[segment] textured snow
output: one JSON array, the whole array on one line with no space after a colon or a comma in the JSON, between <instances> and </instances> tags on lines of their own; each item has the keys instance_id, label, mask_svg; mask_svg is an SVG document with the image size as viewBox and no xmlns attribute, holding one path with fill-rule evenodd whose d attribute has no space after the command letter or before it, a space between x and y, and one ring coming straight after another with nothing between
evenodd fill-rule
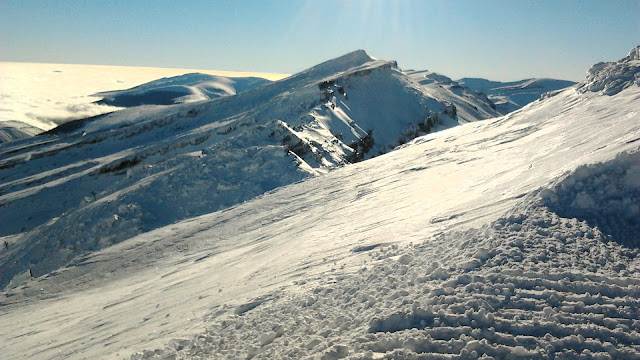
<instances>
[{"instance_id":1,"label":"textured snow","mask_svg":"<svg viewBox=\"0 0 640 360\"><path fill-rule=\"evenodd\" d=\"M640 59L638 53L638 47L636 47L624 58L616 62L601 62L594 65L589 69L587 79L579 85L578 90L583 91L600 92L606 95L614 95L626 88L632 86L640 86Z\"/></svg>"},{"instance_id":2,"label":"textured snow","mask_svg":"<svg viewBox=\"0 0 640 360\"><path fill-rule=\"evenodd\" d=\"M7 142L19 139L31 137L36 135L42 132L42 130L33 126L27 124L19 121L0 121L0 143Z\"/></svg>"},{"instance_id":3,"label":"textured snow","mask_svg":"<svg viewBox=\"0 0 640 360\"><path fill-rule=\"evenodd\" d=\"M4 358L104 358L171 359L218 358L292 359L573 358L636 358L640 356L640 269L638 239L638 211L640 159L639 86L629 86L613 96L570 88L506 116L466 124L416 138L395 151L269 191L258 197L217 212L188 218L84 255L66 266L35 279L21 278L22 283L0 292L0 333ZM348 76L366 70L375 75L394 69L376 61L334 77L342 85ZM3 273L7 257L14 249L14 242L0 252ZM128 219L125 214L104 212L112 223ZM159 185L154 195L177 190ZM125 205L117 195L106 200ZM315 112L336 110L323 105ZM348 98L358 98L355 85Z\"/></svg>"}]
</instances>

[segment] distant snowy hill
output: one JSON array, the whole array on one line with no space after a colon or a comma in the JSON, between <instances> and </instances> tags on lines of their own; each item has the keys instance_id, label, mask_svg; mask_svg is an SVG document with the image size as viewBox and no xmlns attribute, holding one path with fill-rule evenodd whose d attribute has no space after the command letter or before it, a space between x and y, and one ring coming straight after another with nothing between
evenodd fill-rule
<instances>
[{"instance_id":1,"label":"distant snowy hill","mask_svg":"<svg viewBox=\"0 0 640 360\"><path fill-rule=\"evenodd\" d=\"M61 133L0 145L0 221L6 244L0 248L0 273L6 286L0 293L0 336L3 359L95 358L168 359L478 359L632 359L640 357L640 121L640 61L636 50L619 61L594 65L585 81L547 96L505 116L455 126L460 119L451 116L455 105L431 98L429 84L418 84L389 61L374 60L361 50L324 63L292 77L235 95L194 104L133 108L81 122ZM431 133L407 140L432 124ZM225 201L236 204L214 212ZM454 94L475 102L462 91ZM243 198L246 191L261 195ZM20 225L25 232L11 234Z\"/></svg>"},{"instance_id":2,"label":"distant snowy hill","mask_svg":"<svg viewBox=\"0 0 640 360\"><path fill-rule=\"evenodd\" d=\"M450 102L456 105L457 115L461 122L475 121L479 119L486 119L502 115L496 109L495 104L484 95L476 92L443 75L434 72L426 71L407 71L407 74L415 81L422 85L426 90L430 94L436 98Z\"/></svg>"},{"instance_id":3,"label":"distant snowy hill","mask_svg":"<svg viewBox=\"0 0 640 360\"><path fill-rule=\"evenodd\" d=\"M197 73L191 73L173 77L158 79L126 90L122 90L101 92L93 95L104 98L95 103L121 107L129 107L143 105L167 105L207 100L219 97L232 95L269 82L270 81L262 78L250 77L235 78Z\"/></svg>"},{"instance_id":4,"label":"distant snowy hill","mask_svg":"<svg viewBox=\"0 0 640 360\"><path fill-rule=\"evenodd\" d=\"M94 103L101 99L91 95L99 92L130 88L164 77L169 78L185 74L194 74L194 69L152 68L144 67L33 63L0 62L0 142L11 141L31 136L54 128L69 121L91 117L111 112L120 108ZM214 76L215 82L223 86L226 91L238 86L230 83L225 78L234 79L248 77L278 80L289 75L283 74L227 72L221 71L197 70L203 77ZM194 90L181 88L182 94L192 91L193 95L200 94L196 85Z\"/></svg>"},{"instance_id":5,"label":"distant snowy hill","mask_svg":"<svg viewBox=\"0 0 640 360\"><path fill-rule=\"evenodd\" d=\"M371 59L364 51L357 51L321 64L286 79L230 96L198 103L167 106L140 106L69 123L37 138L10 143L0 147L0 197L1 235L15 235L10 241L12 250L2 260L3 270L0 274L0 284L5 285L17 274L29 268L36 275L42 275L72 260L78 255L110 246L133 236L180 220L225 208L310 176L324 173L339 166L364 160L385 153L417 136L457 125L454 105L438 101L398 69L395 62Z\"/></svg>"},{"instance_id":6,"label":"distant snowy hill","mask_svg":"<svg viewBox=\"0 0 640 360\"><path fill-rule=\"evenodd\" d=\"M503 115L516 110L540 98L542 94L572 86L575 82L563 80L551 79L527 79L519 81L509 82L502 82L494 81L478 78L464 78L457 81L462 85L467 87L488 97L496 105L496 109Z\"/></svg>"}]
</instances>

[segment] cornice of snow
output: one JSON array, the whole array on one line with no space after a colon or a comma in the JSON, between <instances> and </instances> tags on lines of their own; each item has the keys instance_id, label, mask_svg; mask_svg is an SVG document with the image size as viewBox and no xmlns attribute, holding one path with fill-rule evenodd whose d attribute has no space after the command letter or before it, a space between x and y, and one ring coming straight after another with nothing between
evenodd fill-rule
<instances>
[{"instance_id":1,"label":"cornice of snow","mask_svg":"<svg viewBox=\"0 0 640 360\"><path fill-rule=\"evenodd\" d=\"M578 91L584 92L588 91L595 92L607 95L614 95L627 88L634 85L640 86L640 44L632 49L626 57L614 62L600 62L594 65L588 70L586 80L577 85Z\"/></svg>"}]
</instances>

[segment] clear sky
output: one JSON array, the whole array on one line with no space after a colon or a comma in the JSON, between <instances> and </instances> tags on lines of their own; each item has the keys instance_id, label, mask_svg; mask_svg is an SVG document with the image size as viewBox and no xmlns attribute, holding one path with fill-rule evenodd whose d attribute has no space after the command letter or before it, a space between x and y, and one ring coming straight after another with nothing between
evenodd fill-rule
<instances>
[{"instance_id":1,"label":"clear sky","mask_svg":"<svg viewBox=\"0 0 640 360\"><path fill-rule=\"evenodd\" d=\"M464 1L448 0L396 1L374 0L277 0L271 1L177 0L84 0L0 0L0 61L120 65L285 73L294 73L323 61L361 48L378 59L397 60L402 69L429 69L456 79L465 76L483 77L495 80L513 80L531 77L550 77L581 81L587 69L596 62L618 60L640 41L640 0L534 0Z\"/></svg>"}]
</instances>

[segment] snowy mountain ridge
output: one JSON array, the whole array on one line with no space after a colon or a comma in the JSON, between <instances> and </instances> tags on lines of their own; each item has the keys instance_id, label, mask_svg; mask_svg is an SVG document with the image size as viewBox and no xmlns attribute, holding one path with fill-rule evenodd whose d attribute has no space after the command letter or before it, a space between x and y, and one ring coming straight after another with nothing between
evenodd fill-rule
<instances>
[{"instance_id":1,"label":"snowy mountain ridge","mask_svg":"<svg viewBox=\"0 0 640 360\"><path fill-rule=\"evenodd\" d=\"M458 117L461 122L475 121L479 119L486 119L502 115L496 109L496 105L483 94L472 91L472 90L445 76L437 73L425 70L426 71L407 71L407 73L412 79L420 84L434 97L448 101L456 106L456 112Z\"/></svg>"},{"instance_id":2,"label":"snowy mountain ridge","mask_svg":"<svg viewBox=\"0 0 640 360\"><path fill-rule=\"evenodd\" d=\"M457 81L460 84L488 97L495 105L497 110L500 114L504 115L521 108L526 105L542 97L545 93L558 91L575 84L575 82L562 80L541 78L526 79L512 82L504 82L492 81L480 78L464 78Z\"/></svg>"},{"instance_id":3,"label":"snowy mountain ridge","mask_svg":"<svg viewBox=\"0 0 640 360\"><path fill-rule=\"evenodd\" d=\"M44 274L72 260L78 255L110 246L138 234L184 219L222 209L247 200L281 186L328 171L343 164L361 161L386 152L418 135L457 125L454 106L431 97L399 70L394 62L372 59L361 50L319 65L291 77L234 95L208 101L168 106L139 106L68 124L42 137L2 145L0 211L4 225L0 235L13 235L8 240L10 251L2 254L3 271L0 276L0 284L6 285L15 275L30 269L34 275Z\"/></svg>"}]
</instances>

